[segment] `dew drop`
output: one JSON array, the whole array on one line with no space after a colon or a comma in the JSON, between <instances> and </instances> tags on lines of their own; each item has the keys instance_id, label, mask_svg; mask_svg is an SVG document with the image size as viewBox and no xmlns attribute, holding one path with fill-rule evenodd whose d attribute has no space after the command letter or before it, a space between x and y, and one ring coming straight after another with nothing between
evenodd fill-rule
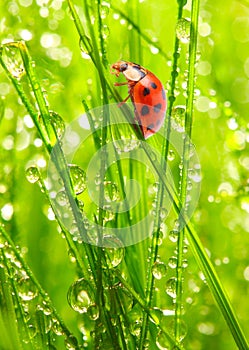
<instances>
[{"instance_id":1,"label":"dew drop","mask_svg":"<svg viewBox=\"0 0 249 350\"><path fill-rule=\"evenodd\" d=\"M162 262L155 262L153 266L152 267L152 272L153 276L157 279L161 279L162 277L166 275L167 269L166 265Z\"/></svg>"},{"instance_id":2,"label":"dew drop","mask_svg":"<svg viewBox=\"0 0 249 350\"><path fill-rule=\"evenodd\" d=\"M25 173L26 175L27 180L31 183L37 183L35 182L39 181L40 177L39 171L37 167L33 166L32 166L28 168L27 168Z\"/></svg>"},{"instance_id":3,"label":"dew drop","mask_svg":"<svg viewBox=\"0 0 249 350\"><path fill-rule=\"evenodd\" d=\"M104 195L106 202L114 202L118 200L119 198L119 191L116 184L110 181L105 181L104 184Z\"/></svg>"},{"instance_id":4,"label":"dew drop","mask_svg":"<svg viewBox=\"0 0 249 350\"><path fill-rule=\"evenodd\" d=\"M27 278L21 278L18 282L18 294L21 299L25 301L29 301L35 298L38 294L38 292L35 286L28 276Z\"/></svg>"},{"instance_id":5,"label":"dew drop","mask_svg":"<svg viewBox=\"0 0 249 350\"><path fill-rule=\"evenodd\" d=\"M168 157L167 157L169 161L173 161L175 158L175 152L173 150L169 150Z\"/></svg>"},{"instance_id":6,"label":"dew drop","mask_svg":"<svg viewBox=\"0 0 249 350\"><path fill-rule=\"evenodd\" d=\"M8 70L13 77L17 79L21 79L24 74L25 76L25 71L21 55L20 50L17 46L11 46L7 44L3 45L2 52L2 59Z\"/></svg>"},{"instance_id":7,"label":"dew drop","mask_svg":"<svg viewBox=\"0 0 249 350\"><path fill-rule=\"evenodd\" d=\"M106 39L109 37L110 31L108 26L107 25L103 25L102 30L101 30L103 38Z\"/></svg>"},{"instance_id":8,"label":"dew drop","mask_svg":"<svg viewBox=\"0 0 249 350\"><path fill-rule=\"evenodd\" d=\"M92 287L88 281L83 278L81 278L72 284L69 289L67 294L68 302L72 309L77 312L82 313L86 313L91 305L95 304L94 299L95 299L94 294Z\"/></svg>"},{"instance_id":9,"label":"dew drop","mask_svg":"<svg viewBox=\"0 0 249 350\"><path fill-rule=\"evenodd\" d=\"M53 319L52 325L52 329L55 334L59 336L63 335L64 333L63 328L62 328L60 323L57 319Z\"/></svg>"},{"instance_id":10,"label":"dew drop","mask_svg":"<svg viewBox=\"0 0 249 350\"><path fill-rule=\"evenodd\" d=\"M70 174L73 184L74 190L77 195L83 192L86 188L86 175L85 171L78 166L73 164L70 164L69 166Z\"/></svg>"},{"instance_id":11,"label":"dew drop","mask_svg":"<svg viewBox=\"0 0 249 350\"><path fill-rule=\"evenodd\" d=\"M173 256L169 258L168 265L170 268L175 269L177 266L177 257Z\"/></svg>"},{"instance_id":12,"label":"dew drop","mask_svg":"<svg viewBox=\"0 0 249 350\"><path fill-rule=\"evenodd\" d=\"M72 335L69 335L65 340L64 342L65 344L66 349L70 350L74 350L78 349L78 343L77 338Z\"/></svg>"},{"instance_id":13,"label":"dew drop","mask_svg":"<svg viewBox=\"0 0 249 350\"><path fill-rule=\"evenodd\" d=\"M183 43L189 43L190 39L190 20L185 18L180 18L182 19L179 19L176 25L176 35L179 40Z\"/></svg>"},{"instance_id":14,"label":"dew drop","mask_svg":"<svg viewBox=\"0 0 249 350\"><path fill-rule=\"evenodd\" d=\"M109 268L114 268L118 266L122 261L123 260L125 251L122 243L119 239L115 237L110 235L107 235L103 237L103 241L102 243L105 248L106 262Z\"/></svg>"},{"instance_id":15,"label":"dew drop","mask_svg":"<svg viewBox=\"0 0 249 350\"><path fill-rule=\"evenodd\" d=\"M183 105L177 105L179 106L175 106L172 111L172 118L174 122L174 125L177 131L182 132L184 132L185 124L185 117L186 107Z\"/></svg>"},{"instance_id":16,"label":"dew drop","mask_svg":"<svg viewBox=\"0 0 249 350\"><path fill-rule=\"evenodd\" d=\"M80 39L79 45L80 45L81 54L82 58L86 59L88 59L86 60L91 59L92 46L90 42L90 39L86 36L83 37L84 40Z\"/></svg>"},{"instance_id":17,"label":"dew drop","mask_svg":"<svg viewBox=\"0 0 249 350\"><path fill-rule=\"evenodd\" d=\"M56 203L63 207L64 205L65 207L68 203L68 199L66 194L65 191L59 191L56 195Z\"/></svg>"},{"instance_id":18,"label":"dew drop","mask_svg":"<svg viewBox=\"0 0 249 350\"><path fill-rule=\"evenodd\" d=\"M169 234L169 239L174 243L176 243L178 238L179 232L178 230L174 229L170 231Z\"/></svg>"},{"instance_id":19,"label":"dew drop","mask_svg":"<svg viewBox=\"0 0 249 350\"><path fill-rule=\"evenodd\" d=\"M170 297L175 298L176 298L176 279L175 277L171 277L166 283L166 292Z\"/></svg>"},{"instance_id":20,"label":"dew drop","mask_svg":"<svg viewBox=\"0 0 249 350\"><path fill-rule=\"evenodd\" d=\"M55 112L51 111L50 112L50 121L53 126L57 136L60 140L63 136L65 131L65 125L64 121L60 115Z\"/></svg>"}]
</instances>

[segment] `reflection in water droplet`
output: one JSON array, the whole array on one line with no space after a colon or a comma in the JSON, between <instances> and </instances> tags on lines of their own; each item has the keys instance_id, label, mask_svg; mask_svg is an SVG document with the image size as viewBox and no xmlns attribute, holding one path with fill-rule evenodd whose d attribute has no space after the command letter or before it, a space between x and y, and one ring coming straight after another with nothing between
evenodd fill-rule
<instances>
[{"instance_id":1,"label":"reflection in water droplet","mask_svg":"<svg viewBox=\"0 0 249 350\"><path fill-rule=\"evenodd\" d=\"M92 287L88 281L83 278L81 278L72 284L68 291L67 297L68 299L69 304L72 308L74 310L77 312L82 313L86 313L88 310L89 306L93 305L95 302L95 298L94 293Z\"/></svg>"},{"instance_id":2,"label":"reflection in water droplet","mask_svg":"<svg viewBox=\"0 0 249 350\"><path fill-rule=\"evenodd\" d=\"M69 166L70 174L73 184L74 190L77 195L83 192L86 188L86 175L85 171L78 166L73 164L70 164Z\"/></svg>"},{"instance_id":3,"label":"reflection in water droplet","mask_svg":"<svg viewBox=\"0 0 249 350\"><path fill-rule=\"evenodd\" d=\"M115 237L110 235L107 235L103 237L103 247L109 247L105 249L106 262L109 268L113 268L118 266L122 261L123 260L125 251L122 243L119 239Z\"/></svg>"},{"instance_id":4,"label":"reflection in water droplet","mask_svg":"<svg viewBox=\"0 0 249 350\"><path fill-rule=\"evenodd\" d=\"M170 278L166 283L166 292L170 297L175 298L176 298L176 278L174 277Z\"/></svg>"},{"instance_id":5,"label":"reflection in water droplet","mask_svg":"<svg viewBox=\"0 0 249 350\"><path fill-rule=\"evenodd\" d=\"M190 20L185 18L180 18L182 19L179 19L176 25L176 35L179 40L183 43L188 43L190 40Z\"/></svg>"},{"instance_id":6,"label":"reflection in water droplet","mask_svg":"<svg viewBox=\"0 0 249 350\"><path fill-rule=\"evenodd\" d=\"M166 275L167 268L165 264L162 262L155 262L152 268L152 272L153 276L157 279L161 279L162 277Z\"/></svg>"},{"instance_id":7,"label":"reflection in water droplet","mask_svg":"<svg viewBox=\"0 0 249 350\"><path fill-rule=\"evenodd\" d=\"M26 176L27 180L31 183L33 183L37 182L40 178L39 171L37 167L33 166L32 166L26 169Z\"/></svg>"}]
</instances>

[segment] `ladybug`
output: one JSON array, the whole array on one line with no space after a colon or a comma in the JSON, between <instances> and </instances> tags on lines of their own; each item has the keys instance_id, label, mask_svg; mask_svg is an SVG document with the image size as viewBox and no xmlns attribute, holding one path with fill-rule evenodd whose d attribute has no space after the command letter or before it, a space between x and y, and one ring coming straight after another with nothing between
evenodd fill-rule
<instances>
[{"instance_id":1,"label":"ladybug","mask_svg":"<svg viewBox=\"0 0 249 350\"><path fill-rule=\"evenodd\" d=\"M163 124L166 111L166 96L164 88L159 79L151 72L138 64L124 61L119 61L111 65L111 68L115 70L112 74L114 74L118 77L122 73L125 77L127 81L122 83L115 83L114 86L128 85L128 96L121 104L125 103L130 97L134 106L135 118L139 125L145 139L149 138L159 130Z\"/></svg>"}]
</instances>

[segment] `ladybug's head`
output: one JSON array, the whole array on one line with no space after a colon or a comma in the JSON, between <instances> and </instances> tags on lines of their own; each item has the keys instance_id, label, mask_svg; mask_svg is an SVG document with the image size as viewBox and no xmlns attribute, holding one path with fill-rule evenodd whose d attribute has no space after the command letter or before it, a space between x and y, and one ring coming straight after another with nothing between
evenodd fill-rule
<instances>
[{"instance_id":1,"label":"ladybug's head","mask_svg":"<svg viewBox=\"0 0 249 350\"><path fill-rule=\"evenodd\" d=\"M116 74L116 76L119 76L121 72L122 73L128 81L138 81L144 77L147 74L145 70L141 66L134 63L123 61L118 61L111 66L111 68L115 70L114 74Z\"/></svg>"}]
</instances>

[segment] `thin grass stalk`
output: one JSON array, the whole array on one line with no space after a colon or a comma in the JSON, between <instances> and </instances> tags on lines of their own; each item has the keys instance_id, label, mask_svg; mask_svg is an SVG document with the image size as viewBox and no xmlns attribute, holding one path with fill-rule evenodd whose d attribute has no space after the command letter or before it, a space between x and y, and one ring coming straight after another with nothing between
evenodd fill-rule
<instances>
[{"instance_id":1,"label":"thin grass stalk","mask_svg":"<svg viewBox=\"0 0 249 350\"><path fill-rule=\"evenodd\" d=\"M158 244L160 228L161 221L160 214L160 210L163 204L163 199L165 192L164 186L159 182L158 187L156 207L156 217L154 223L153 235L151 245L151 254L148 267L147 274L146 301L149 307L151 306L153 296L154 282L155 279L152 273L152 268L157 259L158 253ZM177 70L178 61L179 57L179 39L175 36L175 41L173 57L173 61L171 75L170 90L168 99L169 103L167 110L167 116L165 126L165 130L166 136L162 145L161 155L163 155L161 167L162 167L165 174L167 170L167 160L169 152L170 143L171 125L171 116L173 107L175 100L175 88L176 80L178 75ZM146 339L148 328L148 315L144 316L142 330L141 334L140 347L142 348L144 343ZM178 13L177 20L181 19L184 4L180 3L178 7Z\"/></svg>"},{"instance_id":2,"label":"thin grass stalk","mask_svg":"<svg viewBox=\"0 0 249 350\"><path fill-rule=\"evenodd\" d=\"M198 22L200 0L192 0L191 15L190 43L189 48L189 54L187 96L185 119L185 130L187 137L184 138L182 161L183 165L180 186L180 197L182 206L181 210L185 210L186 202L189 165L190 149L190 142L193 118L193 106L195 82L195 69L197 50ZM176 279L176 288L175 319L175 336L177 341L180 341L181 337L182 317L182 304L183 282L183 267L184 251L185 228L179 231L177 239L177 256Z\"/></svg>"}]
</instances>

